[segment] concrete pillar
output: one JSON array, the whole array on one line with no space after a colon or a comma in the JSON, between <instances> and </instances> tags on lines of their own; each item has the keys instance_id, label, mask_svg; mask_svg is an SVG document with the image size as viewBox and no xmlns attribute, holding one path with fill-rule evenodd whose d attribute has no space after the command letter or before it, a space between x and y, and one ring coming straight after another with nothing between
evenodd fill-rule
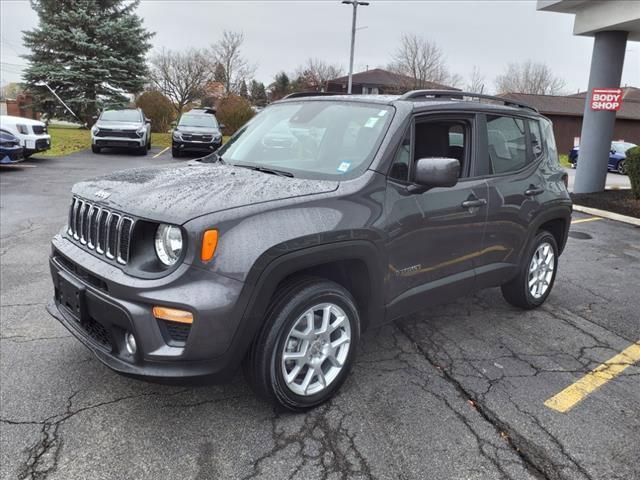
<instances>
[{"instance_id":1,"label":"concrete pillar","mask_svg":"<svg viewBox=\"0 0 640 480\"><path fill-rule=\"evenodd\" d=\"M606 181L608 158L610 152L616 113L612 111L593 111L590 107L590 99L593 88L619 88L623 67L628 32L622 31L603 31L595 34L590 74L581 135L578 165L575 179L574 188L574 193L587 193L604 191Z\"/></svg>"}]
</instances>

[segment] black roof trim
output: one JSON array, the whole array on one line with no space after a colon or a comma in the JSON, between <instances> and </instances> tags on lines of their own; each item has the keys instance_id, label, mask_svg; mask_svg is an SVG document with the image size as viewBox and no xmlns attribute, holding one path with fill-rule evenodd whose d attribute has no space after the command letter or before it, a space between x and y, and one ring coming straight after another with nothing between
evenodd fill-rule
<instances>
[{"instance_id":1,"label":"black roof trim","mask_svg":"<svg viewBox=\"0 0 640 480\"><path fill-rule=\"evenodd\" d=\"M398 100L418 100L422 99L426 100L430 98L437 99L441 99L443 98L464 100L464 98L479 99L484 99L499 102L505 106L509 106L528 109L533 111L539 113L536 108L528 104L500 97L469 92L441 90L413 90L402 95Z\"/></svg>"}]
</instances>

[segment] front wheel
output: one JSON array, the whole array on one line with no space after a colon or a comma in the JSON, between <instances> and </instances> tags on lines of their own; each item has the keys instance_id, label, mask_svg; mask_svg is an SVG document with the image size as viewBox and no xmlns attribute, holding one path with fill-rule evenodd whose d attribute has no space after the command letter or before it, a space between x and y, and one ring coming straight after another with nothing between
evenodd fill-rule
<instances>
[{"instance_id":1,"label":"front wheel","mask_svg":"<svg viewBox=\"0 0 640 480\"><path fill-rule=\"evenodd\" d=\"M626 165L624 160L620 160L618 163L617 168L617 172L622 175L626 175L627 171L626 170Z\"/></svg>"},{"instance_id":2,"label":"front wheel","mask_svg":"<svg viewBox=\"0 0 640 480\"><path fill-rule=\"evenodd\" d=\"M275 405L294 411L303 411L314 407L328 400L340 387L346 378L355 358L360 329L359 315L355 302L348 291L334 282L315 278L303 277L290 282L278 289L267 311L264 327L254 342L244 364L245 376L256 393Z\"/></svg>"},{"instance_id":3,"label":"front wheel","mask_svg":"<svg viewBox=\"0 0 640 480\"><path fill-rule=\"evenodd\" d=\"M175 158L179 158L181 155L181 153L179 149L175 147L173 147L172 150L172 156Z\"/></svg>"},{"instance_id":4,"label":"front wheel","mask_svg":"<svg viewBox=\"0 0 640 480\"><path fill-rule=\"evenodd\" d=\"M95 146L97 145L92 145L91 149L94 154L99 154L101 151L101 147Z\"/></svg>"},{"instance_id":5,"label":"front wheel","mask_svg":"<svg viewBox=\"0 0 640 480\"><path fill-rule=\"evenodd\" d=\"M553 286L557 269L558 249L555 237L547 231L542 231L537 234L523 258L523 262L516 277L501 286L503 296L510 304L525 309L532 309L542 305L548 296Z\"/></svg>"}]
</instances>

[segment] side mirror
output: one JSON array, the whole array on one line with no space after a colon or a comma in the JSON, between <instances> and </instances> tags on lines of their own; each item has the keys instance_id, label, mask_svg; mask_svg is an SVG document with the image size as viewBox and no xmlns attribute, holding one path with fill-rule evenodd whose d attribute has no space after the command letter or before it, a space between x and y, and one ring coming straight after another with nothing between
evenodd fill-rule
<instances>
[{"instance_id":1,"label":"side mirror","mask_svg":"<svg viewBox=\"0 0 640 480\"><path fill-rule=\"evenodd\" d=\"M226 125L221 123L219 125L219 129L222 130L226 128Z\"/></svg>"},{"instance_id":2,"label":"side mirror","mask_svg":"<svg viewBox=\"0 0 640 480\"><path fill-rule=\"evenodd\" d=\"M151 120L150 119L145 117L145 124L151 124Z\"/></svg>"},{"instance_id":3,"label":"side mirror","mask_svg":"<svg viewBox=\"0 0 640 480\"><path fill-rule=\"evenodd\" d=\"M173 120L175 121L172 121L170 125L174 128L177 126L177 121Z\"/></svg>"},{"instance_id":4,"label":"side mirror","mask_svg":"<svg viewBox=\"0 0 640 480\"><path fill-rule=\"evenodd\" d=\"M96 120L100 117L97 115L95 115L91 117L93 120Z\"/></svg>"},{"instance_id":5,"label":"side mirror","mask_svg":"<svg viewBox=\"0 0 640 480\"><path fill-rule=\"evenodd\" d=\"M415 183L407 188L413 193L422 193L432 188L441 187L451 187L456 185L458 181L460 170L460 163L457 159L449 158L423 158L416 161Z\"/></svg>"}]
</instances>

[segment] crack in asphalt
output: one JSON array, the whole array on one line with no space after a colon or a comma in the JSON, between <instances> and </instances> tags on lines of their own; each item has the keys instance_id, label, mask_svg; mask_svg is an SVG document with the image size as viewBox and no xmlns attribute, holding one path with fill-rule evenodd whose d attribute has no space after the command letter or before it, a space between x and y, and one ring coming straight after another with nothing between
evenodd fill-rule
<instances>
[{"instance_id":1,"label":"crack in asphalt","mask_svg":"<svg viewBox=\"0 0 640 480\"><path fill-rule=\"evenodd\" d=\"M64 442L60 432L60 427L68 420L78 414L131 399L155 396L161 397L178 395L190 391L190 389L185 389L177 392L166 393L158 392L147 392L139 394L125 396L72 410L73 399L80 391L74 391L67 399L67 404L64 412L55 414L40 421L23 421L0 418L0 423L15 425L41 425L40 439L30 447L26 449L27 458L18 469L18 480L44 480L57 469L60 453Z\"/></svg>"},{"instance_id":2,"label":"crack in asphalt","mask_svg":"<svg viewBox=\"0 0 640 480\"><path fill-rule=\"evenodd\" d=\"M359 474L368 479L374 478L368 461L355 444L355 434L350 432L344 424L349 415L338 406L335 399L304 414L294 414L274 412L270 419L273 447L267 452L253 461L252 471L241 479L246 480L257 478L263 474L263 464L292 449L296 454L297 464L288 474L287 479L296 479L306 467L321 468L321 479L336 478L344 479L353 474ZM302 415L303 425L288 434L284 425L287 421L294 420Z\"/></svg>"}]
</instances>

